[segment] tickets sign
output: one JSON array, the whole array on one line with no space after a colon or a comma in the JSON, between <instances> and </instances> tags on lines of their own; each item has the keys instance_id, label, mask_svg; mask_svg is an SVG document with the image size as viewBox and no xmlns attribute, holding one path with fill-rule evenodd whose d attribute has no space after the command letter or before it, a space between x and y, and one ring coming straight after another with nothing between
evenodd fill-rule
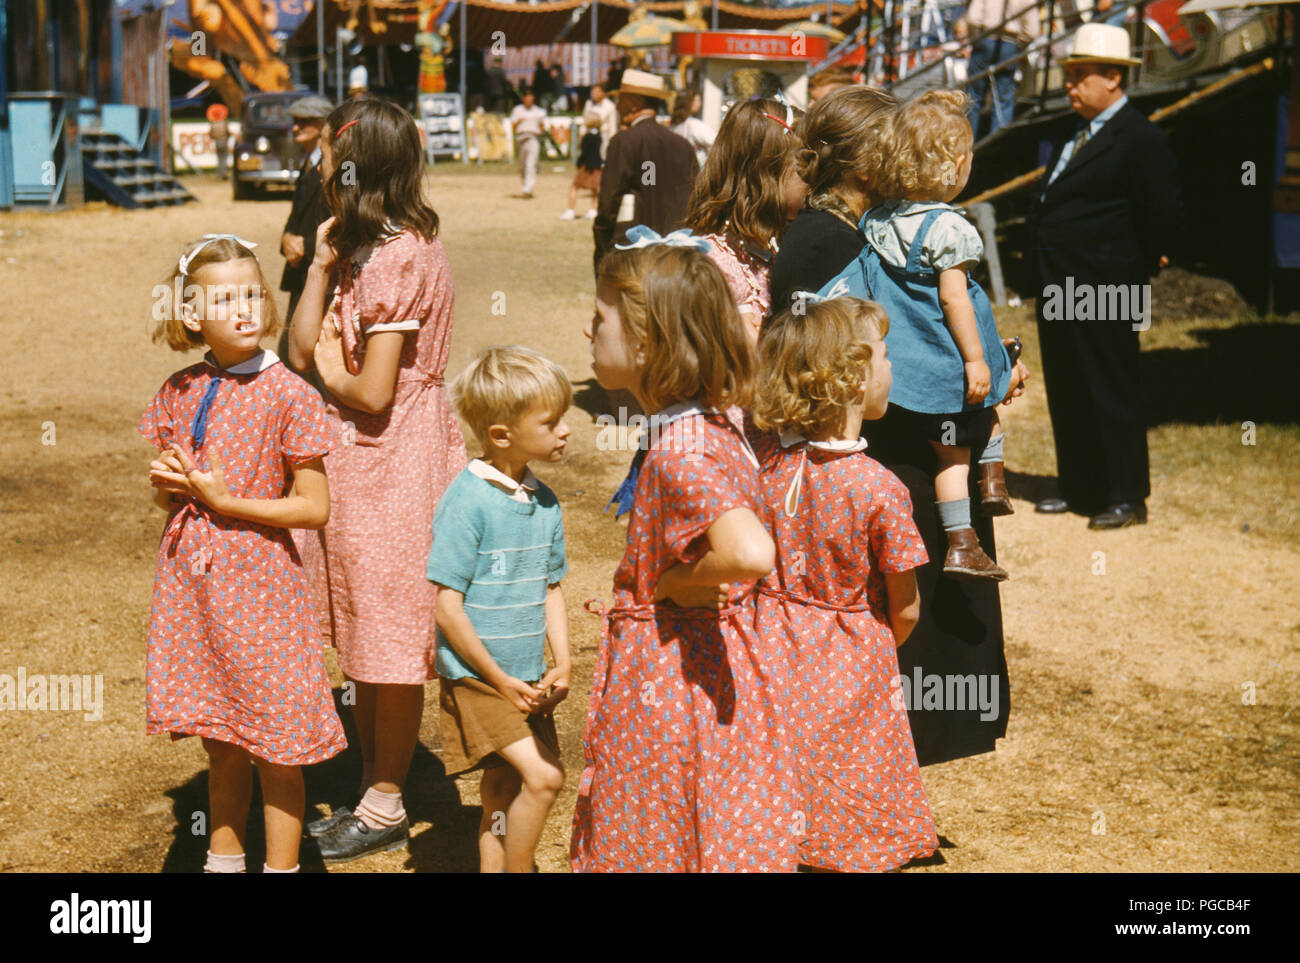
<instances>
[{"instance_id":1,"label":"tickets sign","mask_svg":"<svg viewBox=\"0 0 1300 963\"><path fill-rule=\"evenodd\" d=\"M679 32L673 35L673 52L679 56L687 55L696 57L753 60L821 61L829 54L829 41L824 37L799 34L788 34L763 31L707 31L698 33Z\"/></svg>"}]
</instances>

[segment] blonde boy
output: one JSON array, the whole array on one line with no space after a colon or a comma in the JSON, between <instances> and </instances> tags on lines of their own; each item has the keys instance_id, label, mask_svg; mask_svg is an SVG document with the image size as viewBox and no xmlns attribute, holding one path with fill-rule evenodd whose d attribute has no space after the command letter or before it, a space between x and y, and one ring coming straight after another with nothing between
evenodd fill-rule
<instances>
[{"instance_id":1,"label":"blonde boy","mask_svg":"<svg viewBox=\"0 0 1300 963\"><path fill-rule=\"evenodd\" d=\"M536 844L564 780L552 711L568 694L570 669L565 602L559 583L567 571L561 510L553 493L527 468L530 460L559 461L570 430L562 419L572 401L572 389L563 370L533 350L512 345L483 351L451 387L456 408L483 448L483 457L472 460L442 496L435 513L427 577L439 586L436 615L444 762L449 775L482 768L479 844L481 872L531 872ZM555 667L546 670L545 642L549 641Z\"/></svg>"}]
</instances>

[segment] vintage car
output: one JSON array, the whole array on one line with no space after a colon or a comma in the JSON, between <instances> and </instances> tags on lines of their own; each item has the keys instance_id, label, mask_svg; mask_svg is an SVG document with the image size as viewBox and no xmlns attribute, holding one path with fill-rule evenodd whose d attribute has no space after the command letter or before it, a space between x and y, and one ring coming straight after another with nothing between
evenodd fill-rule
<instances>
[{"instance_id":1,"label":"vintage car","mask_svg":"<svg viewBox=\"0 0 1300 963\"><path fill-rule=\"evenodd\" d=\"M293 91L252 93L245 96L242 112L241 132L233 150L232 179L235 200L249 199L265 189L294 188L304 153L294 139L288 109L294 102L307 95L310 91Z\"/></svg>"}]
</instances>

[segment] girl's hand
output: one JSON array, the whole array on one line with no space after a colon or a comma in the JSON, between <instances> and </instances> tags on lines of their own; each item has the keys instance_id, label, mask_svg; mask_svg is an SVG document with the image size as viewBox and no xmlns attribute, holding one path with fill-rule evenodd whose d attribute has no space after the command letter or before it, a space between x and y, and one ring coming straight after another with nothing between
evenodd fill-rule
<instances>
[{"instance_id":1,"label":"girl's hand","mask_svg":"<svg viewBox=\"0 0 1300 963\"><path fill-rule=\"evenodd\" d=\"M966 399L967 403L976 404L983 401L989 393L991 385L991 374L987 363L982 360L966 362L964 368L967 385Z\"/></svg>"},{"instance_id":2,"label":"girl's hand","mask_svg":"<svg viewBox=\"0 0 1300 963\"><path fill-rule=\"evenodd\" d=\"M332 377L348 373L343 354L343 346L341 336L328 316L323 322L313 354L315 367L324 384L329 388Z\"/></svg>"},{"instance_id":3,"label":"girl's hand","mask_svg":"<svg viewBox=\"0 0 1300 963\"><path fill-rule=\"evenodd\" d=\"M196 463L184 448L180 447L176 449L191 489L191 493L205 504L217 511L222 511L232 497L227 485L222 461L215 447L209 453L210 470L206 472L199 471Z\"/></svg>"},{"instance_id":4,"label":"girl's hand","mask_svg":"<svg viewBox=\"0 0 1300 963\"><path fill-rule=\"evenodd\" d=\"M519 710L528 713L536 712L541 704L542 691L514 677L507 676L496 688L503 697Z\"/></svg>"},{"instance_id":5,"label":"girl's hand","mask_svg":"<svg viewBox=\"0 0 1300 963\"><path fill-rule=\"evenodd\" d=\"M657 582L653 601L659 602L666 599L683 608L704 608L719 610L727 603L731 584L688 586L680 584L678 580L684 566L678 565L666 571Z\"/></svg>"},{"instance_id":6,"label":"girl's hand","mask_svg":"<svg viewBox=\"0 0 1300 963\"><path fill-rule=\"evenodd\" d=\"M336 221L336 217L329 217L320 224L317 231L315 251L312 263L313 268L319 267L323 271L328 272L332 267L336 259L336 253L327 240L328 233Z\"/></svg>"},{"instance_id":7,"label":"girl's hand","mask_svg":"<svg viewBox=\"0 0 1300 963\"><path fill-rule=\"evenodd\" d=\"M550 696L544 696L538 704L536 711L547 715L561 702L566 698L569 692L570 680L570 667L566 665L557 665L548 671L536 687L543 693L552 690Z\"/></svg>"}]
</instances>

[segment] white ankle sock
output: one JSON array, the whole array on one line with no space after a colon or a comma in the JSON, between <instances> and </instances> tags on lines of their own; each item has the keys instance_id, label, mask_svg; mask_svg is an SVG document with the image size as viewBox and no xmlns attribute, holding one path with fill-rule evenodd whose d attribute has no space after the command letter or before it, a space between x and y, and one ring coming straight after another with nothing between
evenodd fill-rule
<instances>
[{"instance_id":1,"label":"white ankle sock","mask_svg":"<svg viewBox=\"0 0 1300 963\"><path fill-rule=\"evenodd\" d=\"M292 874L299 873L299 865L295 865L293 868L284 870L272 868L267 864L264 863L263 872L265 874Z\"/></svg>"},{"instance_id":2,"label":"white ankle sock","mask_svg":"<svg viewBox=\"0 0 1300 963\"><path fill-rule=\"evenodd\" d=\"M384 793L372 787L367 789L354 811L355 815L373 829L383 829L398 825L407 815L402 803L402 793Z\"/></svg>"},{"instance_id":3,"label":"white ankle sock","mask_svg":"<svg viewBox=\"0 0 1300 963\"><path fill-rule=\"evenodd\" d=\"M203 873L242 873L246 872L244 853L232 854L216 854L208 850Z\"/></svg>"}]
</instances>

